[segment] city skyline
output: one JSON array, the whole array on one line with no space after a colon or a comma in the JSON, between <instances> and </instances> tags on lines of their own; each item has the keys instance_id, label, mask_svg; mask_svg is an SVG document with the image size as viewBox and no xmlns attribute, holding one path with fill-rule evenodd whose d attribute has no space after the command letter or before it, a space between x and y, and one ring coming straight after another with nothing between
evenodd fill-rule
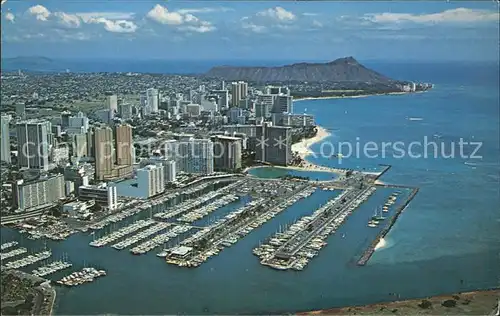
<instances>
[{"instance_id":1,"label":"city skyline","mask_svg":"<svg viewBox=\"0 0 500 316\"><path fill-rule=\"evenodd\" d=\"M257 60L330 60L345 56L354 56L362 60L372 59L393 60L465 60L498 61L498 2L412 2L408 3L378 2L281 2L267 1L259 2L177 1L161 2L157 1L98 3L48 1L40 2L7 2L2 5L2 57L37 55L55 58L173 59L222 60L246 59Z\"/></svg>"}]
</instances>

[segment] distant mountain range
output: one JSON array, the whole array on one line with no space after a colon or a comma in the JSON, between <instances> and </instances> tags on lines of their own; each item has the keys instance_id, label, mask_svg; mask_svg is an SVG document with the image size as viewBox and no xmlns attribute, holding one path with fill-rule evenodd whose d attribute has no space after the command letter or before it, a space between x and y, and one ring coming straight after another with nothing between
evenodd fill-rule
<instances>
[{"instance_id":1,"label":"distant mountain range","mask_svg":"<svg viewBox=\"0 0 500 316\"><path fill-rule=\"evenodd\" d=\"M222 66L214 67L207 72L205 76L229 80L242 80L254 82L285 82L289 81L306 82L354 82L389 83L393 80L377 72L365 67L352 57L346 57L337 59L333 61L325 63L297 63L289 65L273 67L250 67Z\"/></svg>"},{"instance_id":2,"label":"distant mountain range","mask_svg":"<svg viewBox=\"0 0 500 316\"><path fill-rule=\"evenodd\" d=\"M30 70L35 71L43 69L49 69L55 66L54 60L46 57L36 56L20 56L22 57L2 58L1 61L1 66L2 70L8 71L12 71L20 69L23 70Z\"/></svg>"}]
</instances>

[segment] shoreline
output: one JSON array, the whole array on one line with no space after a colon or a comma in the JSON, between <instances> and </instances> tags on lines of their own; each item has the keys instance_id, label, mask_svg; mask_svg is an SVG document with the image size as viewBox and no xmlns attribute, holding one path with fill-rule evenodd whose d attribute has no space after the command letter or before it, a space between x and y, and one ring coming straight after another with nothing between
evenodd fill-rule
<instances>
[{"instance_id":1,"label":"shoreline","mask_svg":"<svg viewBox=\"0 0 500 316\"><path fill-rule=\"evenodd\" d=\"M293 153L297 153L299 157L304 161L298 166L283 167L286 168L307 171L321 171L330 172L338 174L345 174L346 171L342 169L333 168L325 166L312 163L306 158L315 153L310 148L315 144L321 142L333 135L333 134L321 126L317 124L317 133L314 137L310 138L303 138L299 143L292 144L291 149Z\"/></svg>"},{"instance_id":2,"label":"shoreline","mask_svg":"<svg viewBox=\"0 0 500 316\"><path fill-rule=\"evenodd\" d=\"M499 288L491 288L489 289L438 295L402 300L387 301L373 304L350 306L309 311L296 313L296 315L386 315L390 314L395 315L410 315L414 314L427 315L438 315L446 311L447 313L451 312L456 315L493 315L493 312L500 302L500 292ZM442 303L448 300L452 300L456 301L456 307L443 307ZM431 302L432 307L427 310L418 305L424 300ZM391 294L396 295L396 293Z\"/></svg>"},{"instance_id":3,"label":"shoreline","mask_svg":"<svg viewBox=\"0 0 500 316\"><path fill-rule=\"evenodd\" d=\"M343 96L331 96L311 97L307 97L296 99L294 98L293 102L297 102L309 100L313 100L334 99L340 99L359 98L363 98L373 96L395 95L405 95L409 94L422 93L428 91L426 90L424 91L406 92L400 91L402 92L392 92L384 93L366 94L359 95Z\"/></svg>"}]
</instances>

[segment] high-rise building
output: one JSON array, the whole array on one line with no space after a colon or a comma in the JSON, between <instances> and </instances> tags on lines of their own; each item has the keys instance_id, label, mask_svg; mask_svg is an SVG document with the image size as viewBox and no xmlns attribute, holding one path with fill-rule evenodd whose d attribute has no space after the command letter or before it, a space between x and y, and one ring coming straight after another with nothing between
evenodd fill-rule
<instances>
[{"instance_id":1,"label":"high-rise building","mask_svg":"<svg viewBox=\"0 0 500 316\"><path fill-rule=\"evenodd\" d=\"M118 111L118 103L117 96L115 95L107 95L106 98L106 109L111 111L113 113Z\"/></svg>"},{"instance_id":2,"label":"high-rise building","mask_svg":"<svg viewBox=\"0 0 500 316\"><path fill-rule=\"evenodd\" d=\"M214 169L224 171L234 171L240 169L241 167L242 143L240 138L228 136L220 135L216 135L211 137L213 143L214 153Z\"/></svg>"},{"instance_id":3,"label":"high-rise building","mask_svg":"<svg viewBox=\"0 0 500 316\"><path fill-rule=\"evenodd\" d=\"M79 113L75 116L73 116L69 117L69 128L83 128L84 133L86 133L88 131L89 125L89 121L85 114L81 112L77 112Z\"/></svg>"},{"instance_id":4,"label":"high-rise building","mask_svg":"<svg viewBox=\"0 0 500 316\"><path fill-rule=\"evenodd\" d=\"M20 103L15 106L16 114L17 117L23 119L25 119L26 115L26 107L24 103Z\"/></svg>"},{"instance_id":5,"label":"high-rise building","mask_svg":"<svg viewBox=\"0 0 500 316\"><path fill-rule=\"evenodd\" d=\"M95 142L94 133L94 129L88 129L90 130L86 133L87 141L87 157L95 157Z\"/></svg>"},{"instance_id":6,"label":"high-rise building","mask_svg":"<svg viewBox=\"0 0 500 316\"><path fill-rule=\"evenodd\" d=\"M87 135L85 134L74 134L76 135L72 135L72 156L75 157L81 158L82 157L87 157L88 153L87 139Z\"/></svg>"},{"instance_id":7,"label":"high-rise building","mask_svg":"<svg viewBox=\"0 0 500 316\"><path fill-rule=\"evenodd\" d=\"M151 113L158 113L158 107L159 97L158 90L153 88L150 88L146 90L147 104L150 108L151 109Z\"/></svg>"},{"instance_id":8,"label":"high-rise building","mask_svg":"<svg viewBox=\"0 0 500 316\"><path fill-rule=\"evenodd\" d=\"M276 86L267 86L265 90L267 95L268 94L275 95L282 94L290 96L290 90L288 87Z\"/></svg>"},{"instance_id":9,"label":"high-rise building","mask_svg":"<svg viewBox=\"0 0 500 316\"><path fill-rule=\"evenodd\" d=\"M291 143L292 129L291 127L277 126L271 126L267 122L257 129L256 159L265 162L277 165L285 165L289 164L292 158Z\"/></svg>"},{"instance_id":10,"label":"high-rise building","mask_svg":"<svg viewBox=\"0 0 500 316\"><path fill-rule=\"evenodd\" d=\"M240 88L240 100L246 98L248 94L248 84L247 82L239 81L238 84Z\"/></svg>"},{"instance_id":11,"label":"high-rise building","mask_svg":"<svg viewBox=\"0 0 500 316\"><path fill-rule=\"evenodd\" d=\"M214 173L213 156L213 143L208 139L192 139L190 140L180 141L175 145L178 146L176 153L176 161L177 169L186 173L209 174Z\"/></svg>"},{"instance_id":12,"label":"high-rise building","mask_svg":"<svg viewBox=\"0 0 500 316\"><path fill-rule=\"evenodd\" d=\"M186 105L186 111L185 113L192 117L196 117L200 116L201 112L201 108L199 104L190 104Z\"/></svg>"},{"instance_id":13,"label":"high-rise building","mask_svg":"<svg viewBox=\"0 0 500 316\"><path fill-rule=\"evenodd\" d=\"M229 107L229 93L228 91L223 89L224 90L214 90L210 93L218 96L218 105L220 109L225 109Z\"/></svg>"},{"instance_id":14,"label":"high-rise building","mask_svg":"<svg viewBox=\"0 0 500 316\"><path fill-rule=\"evenodd\" d=\"M257 105L262 104L260 105L264 104L266 107L264 112L266 116L263 117L269 117L271 112L272 112L274 106L275 96L276 95L266 94L262 94L257 96L256 113L257 111Z\"/></svg>"},{"instance_id":15,"label":"high-rise building","mask_svg":"<svg viewBox=\"0 0 500 316\"><path fill-rule=\"evenodd\" d=\"M11 164L10 136L9 125L11 118L11 117L6 115L1 115L0 128L0 161Z\"/></svg>"},{"instance_id":16,"label":"high-rise building","mask_svg":"<svg viewBox=\"0 0 500 316\"><path fill-rule=\"evenodd\" d=\"M17 123L16 127L17 135L18 163L19 168L41 169L48 170L49 164L49 157L50 143L49 134L51 130L51 124L47 121L42 121L32 120L30 121L24 121Z\"/></svg>"},{"instance_id":17,"label":"high-rise building","mask_svg":"<svg viewBox=\"0 0 500 316\"><path fill-rule=\"evenodd\" d=\"M23 180L18 180L14 183L13 190L13 203L19 210L28 210L50 206L49 205L56 202L60 199L65 197L65 193L64 176L60 174L55 176L45 176L33 181L27 182Z\"/></svg>"},{"instance_id":18,"label":"high-rise building","mask_svg":"<svg viewBox=\"0 0 500 316\"><path fill-rule=\"evenodd\" d=\"M126 120L132 118L132 105L129 103L120 103L118 107L118 112L121 118Z\"/></svg>"},{"instance_id":19,"label":"high-rise building","mask_svg":"<svg viewBox=\"0 0 500 316\"><path fill-rule=\"evenodd\" d=\"M165 183L174 182L175 182L176 178L176 162L166 157L154 156L156 157L151 157L147 159L142 160L140 164L143 167L152 164L152 165L161 164L164 168L164 179Z\"/></svg>"},{"instance_id":20,"label":"high-rise building","mask_svg":"<svg viewBox=\"0 0 500 316\"><path fill-rule=\"evenodd\" d=\"M267 118L270 114L268 110L269 109L267 104L263 103L256 103L255 106L255 116L258 118L262 117L263 118Z\"/></svg>"},{"instance_id":21,"label":"high-rise building","mask_svg":"<svg viewBox=\"0 0 500 316\"><path fill-rule=\"evenodd\" d=\"M67 111L63 111L61 114L61 126L64 130L65 129L69 126L69 119L71 116L71 112Z\"/></svg>"},{"instance_id":22,"label":"high-rise building","mask_svg":"<svg viewBox=\"0 0 500 316\"><path fill-rule=\"evenodd\" d=\"M238 106L241 99L241 90L238 82L232 82L231 85L231 97L232 95L231 102L232 106Z\"/></svg>"},{"instance_id":23,"label":"high-rise building","mask_svg":"<svg viewBox=\"0 0 500 316\"><path fill-rule=\"evenodd\" d=\"M115 141L116 163L118 165L132 165L133 163L132 155L133 147L132 128L129 124L125 124L115 126Z\"/></svg>"},{"instance_id":24,"label":"high-rise building","mask_svg":"<svg viewBox=\"0 0 500 316\"><path fill-rule=\"evenodd\" d=\"M292 113L293 111L292 107L293 103L293 98L294 97L283 94L279 94L281 95L276 95L274 98L274 102L273 106L272 113Z\"/></svg>"},{"instance_id":25,"label":"high-rise building","mask_svg":"<svg viewBox=\"0 0 500 316\"><path fill-rule=\"evenodd\" d=\"M144 188L147 192L147 198L161 193L165 190L164 167L160 164L155 165L149 165L143 168L137 170L137 180L139 188Z\"/></svg>"},{"instance_id":26,"label":"high-rise building","mask_svg":"<svg viewBox=\"0 0 500 316\"><path fill-rule=\"evenodd\" d=\"M96 180L104 180L106 176L112 172L113 166L113 131L108 127L95 128L93 138L94 138L95 166L95 176Z\"/></svg>"},{"instance_id":27,"label":"high-rise building","mask_svg":"<svg viewBox=\"0 0 500 316\"><path fill-rule=\"evenodd\" d=\"M79 200L84 201L94 200L96 204L97 204L110 210L116 209L118 205L117 190L116 186L114 184L100 183L102 184L92 186L88 185L80 186L78 191L79 193Z\"/></svg>"},{"instance_id":28,"label":"high-rise building","mask_svg":"<svg viewBox=\"0 0 500 316\"><path fill-rule=\"evenodd\" d=\"M240 117L241 116L243 112L241 108L235 107L234 107L230 109L228 114L229 118L229 122L232 124L234 124L238 122L238 117Z\"/></svg>"}]
</instances>

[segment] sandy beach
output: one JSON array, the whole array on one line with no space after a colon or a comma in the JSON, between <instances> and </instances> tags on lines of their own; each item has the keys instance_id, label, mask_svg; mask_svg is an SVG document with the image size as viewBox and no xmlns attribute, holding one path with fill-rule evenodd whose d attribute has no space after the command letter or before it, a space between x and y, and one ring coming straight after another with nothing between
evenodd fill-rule
<instances>
[{"instance_id":1,"label":"sandy beach","mask_svg":"<svg viewBox=\"0 0 500 316\"><path fill-rule=\"evenodd\" d=\"M294 99L293 103L294 102L298 102L308 100L315 100L330 99L334 99L355 98L361 98L373 96L392 95L402 95L406 94L424 92L422 91L419 91L415 92L392 92L388 93L370 94L361 95L345 96L335 96L315 97L309 97L297 99Z\"/></svg>"},{"instance_id":2,"label":"sandy beach","mask_svg":"<svg viewBox=\"0 0 500 316\"><path fill-rule=\"evenodd\" d=\"M299 142L292 145L292 152L297 152L302 159L306 161L306 157L312 153L311 149L309 148L314 144L320 142L330 136L331 136L331 133L329 132L324 128L320 126L317 126L317 133L314 137L306 139L304 139Z\"/></svg>"}]
</instances>

